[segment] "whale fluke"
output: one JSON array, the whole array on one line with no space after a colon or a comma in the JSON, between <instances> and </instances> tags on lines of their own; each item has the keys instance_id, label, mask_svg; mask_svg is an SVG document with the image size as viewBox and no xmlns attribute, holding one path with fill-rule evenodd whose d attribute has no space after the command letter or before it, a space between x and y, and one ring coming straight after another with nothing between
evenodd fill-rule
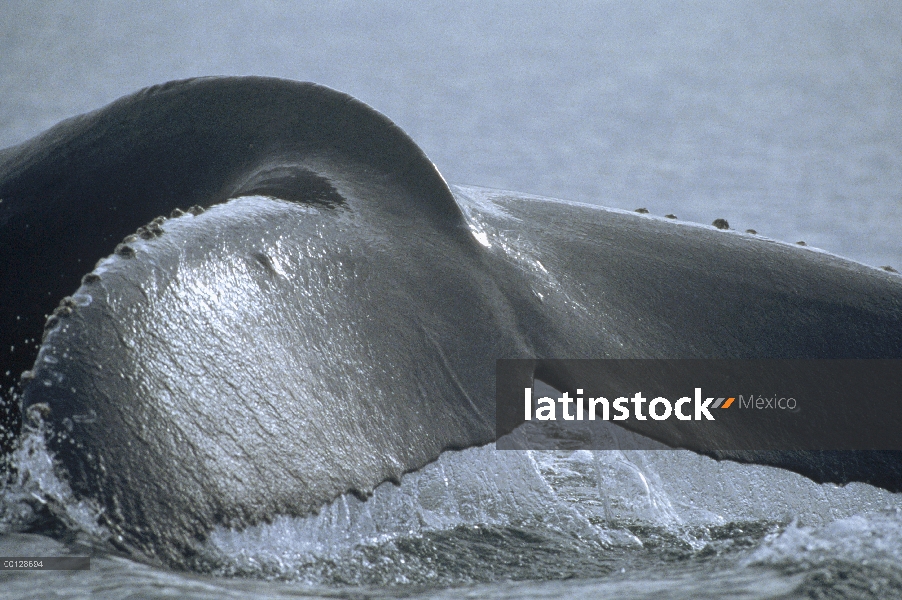
<instances>
[{"instance_id":1,"label":"whale fluke","mask_svg":"<svg viewBox=\"0 0 902 600\"><path fill-rule=\"evenodd\" d=\"M238 78L201 78L152 86L94 112L69 119L31 140L0 152L0 289L5 290L0 309L5 392L34 363L46 315L52 314L60 298L72 293L97 260L111 253L122 239L158 216L196 205L207 207L241 195L258 194L328 206L342 201L330 180L351 185L354 180L405 190L388 210L434 219L450 228L462 222L460 212L438 171L409 137L390 120L351 97L316 84L257 77ZM8 405L0 422L8 432L18 430L19 414ZM403 205L413 198L417 205Z\"/></svg>"},{"instance_id":2,"label":"whale fluke","mask_svg":"<svg viewBox=\"0 0 902 600\"><path fill-rule=\"evenodd\" d=\"M721 228L510 193L448 185L422 151L386 117L345 95L317 85L262 78L207 78L166 84L136 93L0 154L0 245L4 302L0 305L4 342L36 341L4 363L13 372L23 371L22 402L30 426L41 427L74 494L101 507L101 520L120 546L146 558L190 568L205 537L216 525L239 528L283 515L306 515L347 491L365 497L377 486L435 460L442 451L492 442L495 431L495 361L500 358L902 358L902 277L818 251ZM865 481L902 490L895 453L813 455L778 453L718 456L789 468L820 481ZM526 370L520 383L530 386L536 373ZM698 450L697 439L681 445Z\"/></svg>"}]
</instances>

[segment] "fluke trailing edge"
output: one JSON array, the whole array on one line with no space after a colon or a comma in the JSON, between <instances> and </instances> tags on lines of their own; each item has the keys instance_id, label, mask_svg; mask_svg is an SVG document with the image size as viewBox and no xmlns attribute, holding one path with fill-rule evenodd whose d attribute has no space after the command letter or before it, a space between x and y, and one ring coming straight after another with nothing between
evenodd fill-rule
<instances>
[{"instance_id":1,"label":"fluke trailing edge","mask_svg":"<svg viewBox=\"0 0 902 600\"><path fill-rule=\"evenodd\" d=\"M476 188L449 188L423 152L387 118L344 94L320 86L265 78L209 78L170 83L138 92L94 113L72 119L0 155L0 312L6 371L27 372L21 384L26 426L42 427L74 494L103 507L101 520L125 548L178 565L188 565L199 543L215 525L241 527L280 515L307 515L345 491L367 496L375 486L433 461L444 450L490 442L495 432L495 361L499 358L902 358L902 278L821 252L705 226ZM863 481L902 490L902 467L896 452L768 453L725 457L787 467L821 481ZM538 374L553 385L567 386L567 373ZM698 450L691 437L662 442ZM535 373L524 369L522 384L530 387Z\"/></svg>"}]
</instances>

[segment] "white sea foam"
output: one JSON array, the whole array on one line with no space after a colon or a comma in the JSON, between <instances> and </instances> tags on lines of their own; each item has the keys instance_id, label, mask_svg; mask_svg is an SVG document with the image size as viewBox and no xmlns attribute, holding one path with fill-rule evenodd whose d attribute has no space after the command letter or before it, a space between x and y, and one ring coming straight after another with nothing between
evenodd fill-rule
<instances>
[{"instance_id":1,"label":"white sea foam","mask_svg":"<svg viewBox=\"0 0 902 600\"><path fill-rule=\"evenodd\" d=\"M74 531L81 531L101 539L107 537L107 531L97 523L101 510L92 501L75 498L67 482L59 478L55 469L53 455L47 448L43 428L27 432L22 436L20 444L11 457L11 462L15 467L14 478L3 485L0 507L0 533L10 532L27 526L39 511L45 508Z\"/></svg>"},{"instance_id":2,"label":"white sea foam","mask_svg":"<svg viewBox=\"0 0 902 600\"><path fill-rule=\"evenodd\" d=\"M354 563L361 569L373 569L373 561L390 560L403 583L405 569L398 544L442 532L454 538L456 531L482 527L518 528L533 531L552 531L583 544L612 551L642 548L642 535L634 533L639 526L664 532L691 550L699 550L709 543L707 528L749 522L780 525L792 521L820 527L840 519L870 519L864 515L888 509L902 510L902 497L859 483L844 487L817 484L801 476L775 468L715 461L686 451L498 451L491 445L459 452L446 452L438 461L417 472L406 475L399 486L385 483L365 502L347 494L306 519L284 517L239 532L221 528L211 534L207 548L226 572L306 579L320 583L335 575L329 565Z\"/></svg>"}]
</instances>

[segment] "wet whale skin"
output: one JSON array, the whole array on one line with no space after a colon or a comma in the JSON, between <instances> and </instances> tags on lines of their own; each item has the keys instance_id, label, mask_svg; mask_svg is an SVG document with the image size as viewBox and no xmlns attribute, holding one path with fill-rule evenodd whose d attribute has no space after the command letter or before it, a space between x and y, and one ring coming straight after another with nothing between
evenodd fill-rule
<instances>
[{"instance_id":1,"label":"wet whale skin","mask_svg":"<svg viewBox=\"0 0 902 600\"><path fill-rule=\"evenodd\" d=\"M384 116L344 94L313 84L263 78L207 78L157 85L70 121L0 155L0 226L4 299L0 313L6 343L44 336L38 352L13 354L10 371L29 370L22 382L22 405L30 426L41 424L72 492L102 507L101 520L119 544L140 556L191 567L199 544L215 525L239 528L285 515L307 515L344 492L367 496L377 484L423 466L446 450L491 442L495 432L494 369L497 358L899 358L902 353L902 278L830 255L728 231L522 195L448 185L416 144ZM899 455L894 452L773 452L717 456L785 467L821 481L865 481L898 491L902 486ZM659 440L699 451L702 440ZM14 405L10 402L7 429L16 429Z\"/></svg>"}]
</instances>

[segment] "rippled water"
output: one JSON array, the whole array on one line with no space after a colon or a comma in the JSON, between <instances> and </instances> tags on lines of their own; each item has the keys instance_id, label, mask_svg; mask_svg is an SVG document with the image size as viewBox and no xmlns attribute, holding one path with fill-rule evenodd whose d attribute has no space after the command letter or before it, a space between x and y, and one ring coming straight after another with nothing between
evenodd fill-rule
<instances>
[{"instance_id":1,"label":"rippled water","mask_svg":"<svg viewBox=\"0 0 902 600\"><path fill-rule=\"evenodd\" d=\"M696 597L894 597L902 594L902 497L863 485L817 485L800 476L772 468L718 462L683 451L498 451L492 446L448 453L421 471L404 477L400 486L384 483L366 503L350 495L304 519L283 518L240 532L221 530L212 533L206 549L207 573L175 573L117 556L103 542L103 532L79 530L90 510L65 501L65 492L46 470L48 459L37 443L21 461L32 478L5 491L5 535L0 536L0 555L93 554L90 572L2 573L5 597L35 597L37 580L49 597L240 597L251 591L263 597L466 597L487 598L568 596ZM57 528L56 539L17 531L37 497L45 499L69 529Z\"/></svg>"}]
</instances>

